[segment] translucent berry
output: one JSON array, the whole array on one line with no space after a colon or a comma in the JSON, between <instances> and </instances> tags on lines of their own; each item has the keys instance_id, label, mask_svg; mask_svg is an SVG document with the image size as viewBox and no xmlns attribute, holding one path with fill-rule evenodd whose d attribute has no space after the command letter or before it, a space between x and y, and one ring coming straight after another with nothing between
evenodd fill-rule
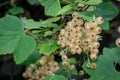
<instances>
[{"instance_id":1,"label":"translucent berry","mask_svg":"<svg viewBox=\"0 0 120 80\"><path fill-rule=\"evenodd\" d=\"M118 28L118 32L120 33L120 25Z\"/></svg>"},{"instance_id":2,"label":"translucent berry","mask_svg":"<svg viewBox=\"0 0 120 80\"><path fill-rule=\"evenodd\" d=\"M83 70L80 70L79 73L82 77L85 73Z\"/></svg>"},{"instance_id":3,"label":"translucent berry","mask_svg":"<svg viewBox=\"0 0 120 80\"><path fill-rule=\"evenodd\" d=\"M62 55L62 59L63 61L67 61L68 57L66 55Z\"/></svg>"},{"instance_id":4,"label":"translucent berry","mask_svg":"<svg viewBox=\"0 0 120 80\"><path fill-rule=\"evenodd\" d=\"M97 27L93 29L93 32L96 34L100 34L102 30L100 27Z\"/></svg>"},{"instance_id":5,"label":"translucent berry","mask_svg":"<svg viewBox=\"0 0 120 80\"><path fill-rule=\"evenodd\" d=\"M70 70L74 70L75 69L75 65L70 65L69 69L70 67Z\"/></svg>"},{"instance_id":6,"label":"translucent berry","mask_svg":"<svg viewBox=\"0 0 120 80\"><path fill-rule=\"evenodd\" d=\"M90 24L91 29L92 28L96 28L98 25L96 21L92 21Z\"/></svg>"},{"instance_id":7,"label":"translucent berry","mask_svg":"<svg viewBox=\"0 0 120 80\"><path fill-rule=\"evenodd\" d=\"M102 17L98 17L96 20L98 24L102 24L104 21Z\"/></svg>"},{"instance_id":8,"label":"translucent berry","mask_svg":"<svg viewBox=\"0 0 120 80\"><path fill-rule=\"evenodd\" d=\"M89 68L91 67L91 63L87 63L86 65L88 69Z\"/></svg>"},{"instance_id":9,"label":"translucent berry","mask_svg":"<svg viewBox=\"0 0 120 80\"><path fill-rule=\"evenodd\" d=\"M96 69L97 66L96 63L91 63L90 69L91 68L92 69Z\"/></svg>"},{"instance_id":10,"label":"translucent berry","mask_svg":"<svg viewBox=\"0 0 120 80\"><path fill-rule=\"evenodd\" d=\"M97 56L96 54L90 54L90 59L92 60L96 60Z\"/></svg>"},{"instance_id":11,"label":"translucent berry","mask_svg":"<svg viewBox=\"0 0 120 80\"><path fill-rule=\"evenodd\" d=\"M116 43L117 47L120 47L120 38L118 38L117 40L116 38Z\"/></svg>"}]
</instances>

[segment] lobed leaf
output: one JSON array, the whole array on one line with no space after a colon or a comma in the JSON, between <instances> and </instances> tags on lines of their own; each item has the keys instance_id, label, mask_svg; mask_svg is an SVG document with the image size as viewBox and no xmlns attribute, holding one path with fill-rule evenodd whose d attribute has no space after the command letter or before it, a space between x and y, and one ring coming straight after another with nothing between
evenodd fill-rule
<instances>
[{"instance_id":1,"label":"lobed leaf","mask_svg":"<svg viewBox=\"0 0 120 80\"><path fill-rule=\"evenodd\" d=\"M94 70L89 69L85 66L86 62L83 66L84 70L90 75L90 78L86 80L119 80L120 78L120 72L118 72L115 68L115 64L113 63L119 63L120 61L120 48L111 48L113 49L104 48L103 52L103 56L102 54L98 59L96 63L97 64L97 68Z\"/></svg>"},{"instance_id":2,"label":"lobed leaf","mask_svg":"<svg viewBox=\"0 0 120 80\"><path fill-rule=\"evenodd\" d=\"M61 8L59 0L39 0L39 1L41 4L42 5L45 7L45 14L48 15L52 16L56 16L58 12Z\"/></svg>"},{"instance_id":3,"label":"lobed leaf","mask_svg":"<svg viewBox=\"0 0 120 80\"><path fill-rule=\"evenodd\" d=\"M108 2L103 2L97 6L95 12L96 16L102 16L104 19L109 21L110 20L111 20L118 15L119 11L116 7L111 1L106 1Z\"/></svg>"},{"instance_id":4,"label":"lobed leaf","mask_svg":"<svg viewBox=\"0 0 120 80\"><path fill-rule=\"evenodd\" d=\"M7 16L0 19L0 54L10 54L12 53L17 64L20 64L21 63L28 58L28 56L32 53L36 46L36 43L33 37L28 36L24 34L24 29L21 22L17 17L13 16Z\"/></svg>"}]
</instances>

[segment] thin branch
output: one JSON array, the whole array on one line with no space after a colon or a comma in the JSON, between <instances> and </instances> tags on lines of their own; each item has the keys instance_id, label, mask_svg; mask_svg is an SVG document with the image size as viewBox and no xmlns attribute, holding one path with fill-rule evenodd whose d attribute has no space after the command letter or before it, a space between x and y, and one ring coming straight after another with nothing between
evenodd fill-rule
<instances>
[{"instance_id":1,"label":"thin branch","mask_svg":"<svg viewBox=\"0 0 120 80\"><path fill-rule=\"evenodd\" d=\"M85 5L82 9L82 11L84 11L88 9L89 7L89 5Z\"/></svg>"}]
</instances>

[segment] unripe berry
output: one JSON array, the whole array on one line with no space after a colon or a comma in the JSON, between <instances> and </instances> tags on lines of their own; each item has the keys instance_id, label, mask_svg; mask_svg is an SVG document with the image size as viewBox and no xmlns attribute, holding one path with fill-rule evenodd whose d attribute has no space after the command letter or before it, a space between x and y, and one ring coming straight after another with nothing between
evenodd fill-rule
<instances>
[{"instance_id":1,"label":"unripe berry","mask_svg":"<svg viewBox=\"0 0 120 80\"><path fill-rule=\"evenodd\" d=\"M80 70L79 73L82 77L85 73L83 70Z\"/></svg>"},{"instance_id":2,"label":"unripe berry","mask_svg":"<svg viewBox=\"0 0 120 80\"><path fill-rule=\"evenodd\" d=\"M61 43L61 41L57 41L57 44L60 45Z\"/></svg>"},{"instance_id":3,"label":"unripe berry","mask_svg":"<svg viewBox=\"0 0 120 80\"><path fill-rule=\"evenodd\" d=\"M89 68L91 67L91 63L87 63L86 65L88 69Z\"/></svg>"}]
</instances>

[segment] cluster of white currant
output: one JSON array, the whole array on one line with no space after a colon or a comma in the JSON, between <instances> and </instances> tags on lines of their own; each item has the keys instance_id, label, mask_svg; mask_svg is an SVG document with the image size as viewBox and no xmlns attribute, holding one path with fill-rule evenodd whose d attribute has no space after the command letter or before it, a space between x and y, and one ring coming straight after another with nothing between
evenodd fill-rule
<instances>
[{"instance_id":1,"label":"cluster of white currant","mask_svg":"<svg viewBox=\"0 0 120 80\"><path fill-rule=\"evenodd\" d=\"M56 73L59 69L58 63L54 61L54 55L49 55L51 56L42 56L39 62L39 65L31 64L26 70L23 74L23 77L27 78L29 80L45 80L46 75L47 76L50 76L55 74L55 71Z\"/></svg>"},{"instance_id":2,"label":"cluster of white currant","mask_svg":"<svg viewBox=\"0 0 120 80\"><path fill-rule=\"evenodd\" d=\"M116 43L117 47L120 47L120 37L116 39ZM120 33L120 25L118 28L118 33Z\"/></svg>"},{"instance_id":3,"label":"cluster of white currant","mask_svg":"<svg viewBox=\"0 0 120 80\"><path fill-rule=\"evenodd\" d=\"M97 54L99 51L98 49L100 45L98 41L100 39L99 34L100 34L102 30L99 26L99 24L102 24L103 22L103 18L101 17L96 18L94 21L86 22L84 20L77 17L76 12L72 14L73 19L71 21L67 22L67 24L63 30L62 28L58 37L58 43L57 41L58 45L59 45L64 48L65 47L69 48L68 49L68 51L69 51L73 54L78 53L76 54L81 54L82 52L85 53L90 53L90 58L93 60L97 58Z\"/></svg>"}]
</instances>

